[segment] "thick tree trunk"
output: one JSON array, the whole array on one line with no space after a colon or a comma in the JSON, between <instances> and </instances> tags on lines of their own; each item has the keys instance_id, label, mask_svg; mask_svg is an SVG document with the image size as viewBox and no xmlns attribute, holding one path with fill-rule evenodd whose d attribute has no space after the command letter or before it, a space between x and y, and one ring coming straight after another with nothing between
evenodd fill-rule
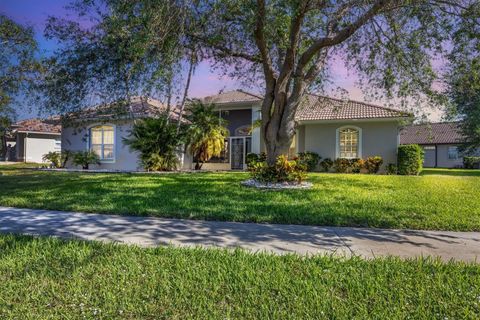
<instances>
[{"instance_id":1,"label":"thick tree trunk","mask_svg":"<svg viewBox=\"0 0 480 320\"><path fill-rule=\"evenodd\" d=\"M291 111L297 109L299 103L291 104L286 98L273 101L276 110L284 110L284 112L279 114L275 112L273 115L264 121L262 120L262 125L267 156L267 163L270 165L274 165L278 156L283 155L287 156L295 135L295 130L294 111ZM293 112L293 116L289 114Z\"/></svg>"}]
</instances>

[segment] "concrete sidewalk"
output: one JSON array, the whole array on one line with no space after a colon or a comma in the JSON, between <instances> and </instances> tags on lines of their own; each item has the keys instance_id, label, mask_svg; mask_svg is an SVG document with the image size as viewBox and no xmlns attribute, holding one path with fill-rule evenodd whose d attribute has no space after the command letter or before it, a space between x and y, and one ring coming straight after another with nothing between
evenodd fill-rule
<instances>
[{"instance_id":1,"label":"concrete sidewalk","mask_svg":"<svg viewBox=\"0 0 480 320\"><path fill-rule=\"evenodd\" d=\"M267 224L220 222L109 215L0 207L0 232L58 236L58 237L119 242L144 246L152 246L170 244L177 246L211 246L227 248L239 247L255 251L267 251L280 254L289 253L307 254L332 253L349 256L358 255L367 258L390 255L404 257L431 256L440 257L444 260L476 261L480 262L480 232L453 232L376 229Z\"/></svg>"}]
</instances>

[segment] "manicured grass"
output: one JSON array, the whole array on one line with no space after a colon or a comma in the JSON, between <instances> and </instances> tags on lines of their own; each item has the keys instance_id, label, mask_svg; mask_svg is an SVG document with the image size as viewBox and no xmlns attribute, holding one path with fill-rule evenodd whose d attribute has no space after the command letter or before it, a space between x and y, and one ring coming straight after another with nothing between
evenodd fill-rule
<instances>
[{"instance_id":1,"label":"manicured grass","mask_svg":"<svg viewBox=\"0 0 480 320\"><path fill-rule=\"evenodd\" d=\"M0 236L0 319L242 319L404 319L411 318L434 319L478 319L480 315L480 265L459 263L442 263L436 260L402 260L395 258L384 258L367 261L358 258L346 259L319 256L304 258L295 255L279 256L212 249L183 249L166 247L150 249L108 244L6 235Z\"/></svg>"},{"instance_id":2,"label":"manicured grass","mask_svg":"<svg viewBox=\"0 0 480 320\"><path fill-rule=\"evenodd\" d=\"M262 191L241 186L240 182L247 178L248 174L244 172L147 175L149 174L97 174L44 172L0 167L0 205L8 206L89 212L215 220L321 225L350 226L476 231L480 231L480 177L427 175L418 177L374 175L323 174L319 173L309 175L315 187L307 190Z\"/></svg>"},{"instance_id":3,"label":"manicured grass","mask_svg":"<svg viewBox=\"0 0 480 320\"><path fill-rule=\"evenodd\" d=\"M421 175L438 175L459 176L473 176L480 177L480 170L476 169L472 170L473 169L454 169L434 168L425 168L421 173Z\"/></svg>"}]
</instances>

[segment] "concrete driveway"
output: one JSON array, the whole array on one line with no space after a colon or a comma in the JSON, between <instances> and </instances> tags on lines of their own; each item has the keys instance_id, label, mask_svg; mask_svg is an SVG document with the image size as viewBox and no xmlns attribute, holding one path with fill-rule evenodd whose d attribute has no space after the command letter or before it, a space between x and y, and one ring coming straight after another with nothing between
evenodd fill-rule
<instances>
[{"instance_id":1,"label":"concrete driveway","mask_svg":"<svg viewBox=\"0 0 480 320\"><path fill-rule=\"evenodd\" d=\"M0 207L0 232L53 236L89 240L111 241L142 246L153 246L170 244L176 246L198 246L232 248L239 247L254 251L265 251L281 254L289 253L308 254L335 254L348 256L357 255L367 258L391 255L407 258L422 256L432 256L447 260L476 261L480 254L480 232L459 232L427 231L332 227L221 222L110 215Z\"/></svg>"}]
</instances>

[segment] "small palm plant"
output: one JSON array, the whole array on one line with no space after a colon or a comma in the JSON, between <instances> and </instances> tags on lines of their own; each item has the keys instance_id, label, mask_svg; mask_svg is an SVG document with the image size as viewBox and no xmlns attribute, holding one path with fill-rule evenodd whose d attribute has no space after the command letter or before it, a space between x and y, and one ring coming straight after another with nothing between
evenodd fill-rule
<instances>
[{"instance_id":1,"label":"small palm plant","mask_svg":"<svg viewBox=\"0 0 480 320\"><path fill-rule=\"evenodd\" d=\"M75 153L73 159L73 164L76 165L81 165L83 170L88 170L90 164L95 164L100 165L100 159L98 155L95 152L91 151L81 151Z\"/></svg>"},{"instance_id":2,"label":"small palm plant","mask_svg":"<svg viewBox=\"0 0 480 320\"><path fill-rule=\"evenodd\" d=\"M162 115L157 118L148 118L140 121L135 124L131 132L129 137L124 139L124 143L134 150L140 152L140 161L143 167L149 171L168 171L177 169L179 163L178 159L178 155L182 149L183 139L183 131L177 132L177 124L169 122L166 115Z\"/></svg>"},{"instance_id":3,"label":"small palm plant","mask_svg":"<svg viewBox=\"0 0 480 320\"><path fill-rule=\"evenodd\" d=\"M226 127L226 121L220 117L218 113L214 109L214 104L206 105L200 102L193 102L188 109L186 118L190 123L190 124L187 130L187 141L189 149L194 158L195 164L195 170L200 170L205 162L209 160L213 157L220 156L224 148L225 140L230 133Z\"/></svg>"}]
</instances>

